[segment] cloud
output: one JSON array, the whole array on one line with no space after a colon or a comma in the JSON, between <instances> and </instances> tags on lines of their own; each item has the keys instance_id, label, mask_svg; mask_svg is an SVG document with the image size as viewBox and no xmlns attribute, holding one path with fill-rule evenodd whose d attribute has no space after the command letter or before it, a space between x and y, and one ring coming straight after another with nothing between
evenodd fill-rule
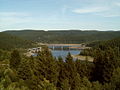
<instances>
[{"instance_id":1,"label":"cloud","mask_svg":"<svg viewBox=\"0 0 120 90\"><path fill-rule=\"evenodd\" d=\"M80 14L89 13L95 13L105 11L109 9L105 7L92 7L90 8L86 8L78 9L74 9L72 12Z\"/></svg>"},{"instance_id":2,"label":"cloud","mask_svg":"<svg viewBox=\"0 0 120 90\"><path fill-rule=\"evenodd\" d=\"M119 17L120 15L119 8L120 10L120 8L116 6L120 6L120 3L115 3L109 6L103 6L102 8L102 5L98 7L94 6L93 8L93 6L91 7L89 6L85 8L80 8L72 10L72 12L79 14L90 14L99 16L104 17Z\"/></svg>"},{"instance_id":3,"label":"cloud","mask_svg":"<svg viewBox=\"0 0 120 90\"><path fill-rule=\"evenodd\" d=\"M119 17L120 15L120 14L110 13L112 14L108 13L98 13L100 14L96 14L96 15L104 17L109 17L107 18L114 17Z\"/></svg>"},{"instance_id":4,"label":"cloud","mask_svg":"<svg viewBox=\"0 0 120 90\"><path fill-rule=\"evenodd\" d=\"M8 17L19 16L20 17L25 16L29 16L29 14L24 12L0 12L0 16L3 17Z\"/></svg>"},{"instance_id":5,"label":"cloud","mask_svg":"<svg viewBox=\"0 0 120 90\"><path fill-rule=\"evenodd\" d=\"M90 14L103 17L119 17L120 15L120 11L119 13L120 9L120 4L119 0L114 1L116 0L92 0L90 1L86 0L86 2L82 1L84 2L81 1L81 3L83 3L85 4L81 4L75 7L79 7L75 9L70 10L72 11L72 12L77 14L92 15Z\"/></svg>"},{"instance_id":6,"label":"cloud","mask_svg":"<svg viewBox=\"0 0 120 90\"><path fill-rule=\"evenodd\" d=\"M17 12L0 12L0 22L1 20L0 25L3 26L12 25L20 23L26 23L34 20L29 16L31 15L27 13Z\"/></svg>"},{"instance_id":7,"label":"cloud","mask_svg":"<svg viewBox=\"0 0 120 90\"><path fill-rule=\"evenodd\" d=\"M116 2L115 5L120 6L120 2Z\"/></svg>"},{"instance_id":8,"label":"cloud","mask_svg":"<svg viewBox=\"0 0 120 90\"><path fill-rule=\"evenodd\" d=\"M3 17L5 18L0 18L1 21L0 24L7 25L15 24L20 23L30 22L30 18L25 18L13 17Z\"/></svg>"}]
</instances>

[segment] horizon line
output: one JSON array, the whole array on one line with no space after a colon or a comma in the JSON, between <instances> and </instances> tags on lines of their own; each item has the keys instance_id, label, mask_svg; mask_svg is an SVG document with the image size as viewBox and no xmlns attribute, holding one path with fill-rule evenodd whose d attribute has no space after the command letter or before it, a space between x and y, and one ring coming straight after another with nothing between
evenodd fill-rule
<instances>
[{"instance_id":1,"label":"horizon line","mask_svg":"<svg viewBox=\"0 0 120 90\"><path fill-rule=\"evenodd\" d=\"M29 29L8 29L0 31L0 32L11 31L28 31L26 30L31 31L120 31L120 30L116 30L110 29L106 30L94 29L33 29L27 28Z\"/></svg>"}]
</instances>

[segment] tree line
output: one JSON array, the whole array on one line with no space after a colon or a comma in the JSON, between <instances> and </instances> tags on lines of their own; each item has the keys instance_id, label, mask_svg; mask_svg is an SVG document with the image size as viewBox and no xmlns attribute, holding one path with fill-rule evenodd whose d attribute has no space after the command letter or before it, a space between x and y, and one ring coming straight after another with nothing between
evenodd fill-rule
<instances>
[{"instance_id":1,"label":"tree line","mask_svg":"<svg viewBox=\"0 0 120 90\"><path fill-rule=\"evenodd\" d=\"M100 40L98 41L103 40L107 40L115 38L120 36L120 31L88 31L72 30L65 30L67 31L63 30L59 31L55 30L57 31L52 31L51 29L51 31L35 30L22 30L16 31L12 30L14 31L6 31L4 32L12 35L18 36L22 38L36 42L45 43L68 43L66 44L71 43L69 44L73 43L77 44L76 43L80 44L78 43L83 43L95 41Z\"/></svg>"}]
</instances>

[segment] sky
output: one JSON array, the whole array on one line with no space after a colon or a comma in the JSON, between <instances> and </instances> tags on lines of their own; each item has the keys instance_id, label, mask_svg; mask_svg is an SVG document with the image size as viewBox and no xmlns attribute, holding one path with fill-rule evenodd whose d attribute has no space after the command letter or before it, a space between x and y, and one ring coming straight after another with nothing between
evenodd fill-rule
<instances>
[{"instance_id":1,"label":"sky","mask_svg":"<svg viewBox=\"0 0 120 90\"><path fill-rule=\"evenodd\" d=\"M0 0L0 31L9 30L29 29L44 30L70 30L68 29L77 30L100 30L104 31L109 30L120 30L120 0Z\"/></svg>"}]
</instances>

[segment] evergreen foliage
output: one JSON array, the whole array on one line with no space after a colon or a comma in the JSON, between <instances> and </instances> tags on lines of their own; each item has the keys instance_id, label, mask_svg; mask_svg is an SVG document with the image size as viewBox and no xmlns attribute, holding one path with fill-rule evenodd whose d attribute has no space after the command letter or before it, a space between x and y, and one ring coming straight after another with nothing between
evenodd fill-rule
<instances>
[{"instance_id":1,"label":"evergreen foliage","mask_svg":"<svg viewBox=\"0 0 120 90\"><path fill-rule=\"evenodd\" d=\"M17 37L18 36L11 35L6 33L0 32L0 49L7 50L11 50L17 48L27 48L35 46L35 43L31 41Z\"/></svg>"},{"instance_id":2,"label":"evergreen foliage","mask_svg":"<svg viewBox=\"0 0 120 90\"><path fill-rule=\"evenodd\" d=\"M17 69L20 64L21 60L21 58L19 52L20 51L15 50L11 53L10 64L10 68Z\"/></svg>"},{"instance_id":3,"label":"evergreen foliage","mask_svg":"<svg viewBox=\"0 0 120 90\"><path fill-rule=\"evenodd\" d=\"M58 59L53 57L49 49L46 47L41 51L37 54L39 55L35 57L27 57L22 54L20 54L21 52L17 50L13 50L10 56L10 50L9 52L2 50L0 50L0 90L120 90L120 65L119 42L120 44L119 39L113 39L115 40L110 40L102 43L102 42L94 48L89 49L88 51L86 50L84 54L87 53L86 55L90 55L94 57L94 61L92 62L87 61L87 57L86 56L86 61L77 60L73 60L70 53L68 53L68 54L65 60L63 60L60 56Z\"/></svg>"},{"instance_id":4,"label":"evergreen foliage","mask_svg":"<svg viewBox=\"0 0 120 90\"><path fill-rule=\"evenodd\" d=\"M115 38L120 36L120 31L87 31L73 30L69 30L65 31L65 30L60 31L56 30L52 31L34 30L22 30L18 31L6 31L4 32L10 34L21 37L25 39L30 40L37 42L46 43L68 43L66 44L71 43L69 44L74 43L84 43L94 41L103 40L107 40Z\"/></svg>"}]
</instances>

